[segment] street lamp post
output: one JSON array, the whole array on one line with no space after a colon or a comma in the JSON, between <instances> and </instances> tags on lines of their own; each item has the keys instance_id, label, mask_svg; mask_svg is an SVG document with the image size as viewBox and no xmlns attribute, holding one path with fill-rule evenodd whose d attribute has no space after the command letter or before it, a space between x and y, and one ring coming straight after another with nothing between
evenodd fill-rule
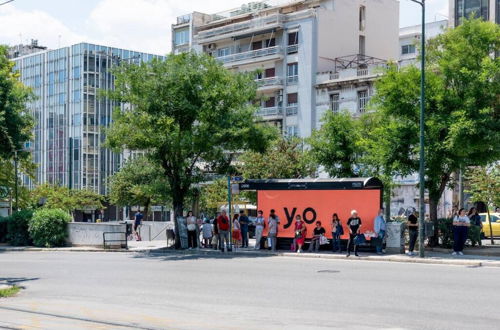
<instances>
[{"instance_id":1,"label":"street lamp post","mask_svg":"<svg viewBox=\"0 0 500 330\"><path fill-rule=\"evenodd\" d=\"M18 161L17 150L15 150L14 153L14 157L15 175L15 211L18 211Z\"/></svg>"},{"instance_id":2,"label":"street lamp post","mask_svg":"<svg viewBox=\"0 0 500 330\"><path fill-rule=\"evenodd\" d=\"M419 203L420 208L419 213L419 256L424 259L425 255L424 246L425 224L424 222L425 210L425 158L424 147L425 103L425 30L425 0L410 0L420 5L421 5L422 11L421 16L422 14L421 51L421 85L420 108L420 152L419 175L419 186L420 190Z\"/></svg>"}]
</instances>

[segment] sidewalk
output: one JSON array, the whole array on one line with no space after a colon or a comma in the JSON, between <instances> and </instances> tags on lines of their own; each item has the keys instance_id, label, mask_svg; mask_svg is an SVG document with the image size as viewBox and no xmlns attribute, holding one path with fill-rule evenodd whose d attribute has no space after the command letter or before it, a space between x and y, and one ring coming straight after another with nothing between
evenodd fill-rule
<instances>
[{"instance_id":1,"label":"sidewalk","mask_svg":"<svg viewBox=\"0 0 500 330\"><path fill-rule=\"evenodd\" d=\"M177 250L167 247L167 241L129 241L129 249L104 249L101 247L73 247L51 248L23 247L13 247L4 245L0 245L0 253L4 252L19 251L49 251L72 252L126 252L145 253L155 255L165 255L169 254L188 255L198 255L210 257L241 256L247 256L245 257L268 255L295 258L319 258L341 260L382 261L387 262L419 263L426 264L433 264L456 265L474 267L500 267L500 257L498 254L494 256L486 254L469 254L471 249L465 250L466 255L462 256L452 256L449 250L441 249L427 250L425 258L400 254L377 255L373 253L362 252L360 257L351 256L347 259L344 253L340 254L331 252L311 253L306 252L300 253L285 251L272 252L267 250L255 250L252 248L237 248L234 252L224 253L217 250L209 249ZM474 252L479 251L488 249L474 249Z\"/></svg>"}]
</instances>

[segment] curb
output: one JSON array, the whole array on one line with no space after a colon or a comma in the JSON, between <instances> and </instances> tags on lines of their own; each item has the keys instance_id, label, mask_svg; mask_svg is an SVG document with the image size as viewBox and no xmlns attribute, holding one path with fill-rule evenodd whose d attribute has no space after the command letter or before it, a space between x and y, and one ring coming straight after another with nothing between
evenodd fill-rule
<instances>
[{"instance_id":1,"label":"curb","mask_svg":"<svg viewBox=\"0 0 500 330\"><path fill-rule=\"evenodd\" d=\"M166 255L170 254L185 255L218 255L222 257L234 255L249 256L277 256L293 258L315 258L337 260L351 260L376 262L378 261L404 263L423 264L438 264L477 267L500 267L500 261L481 259L477 260L471 259L452 259L436 257L427 257L423 259L416 257L407 257L403 255L375 256L366 256L346 258L344 255L316 254L309 253L299 254L291 252L271 252L263 251L259 252L255 251L235 251L228 254L224 254L219 251L211 250L175 250L162 248L152 249L136 249L132 250L118 249L96 249L74 248L70 249L60 248L13 247L7 248L0 248L0 252L72 252L103 252L126 253L143 253L151 255ZM435 250L431 252L442 252ZM478 258L482 255L476 255Z\"/></svg>"}]
</instances>

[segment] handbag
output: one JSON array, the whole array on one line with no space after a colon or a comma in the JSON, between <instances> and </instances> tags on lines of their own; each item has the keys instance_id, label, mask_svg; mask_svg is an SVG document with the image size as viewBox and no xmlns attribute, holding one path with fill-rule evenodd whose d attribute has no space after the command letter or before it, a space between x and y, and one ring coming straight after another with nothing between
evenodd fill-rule
<instances>
[{"instance_id":1,"label":"handbag","mask_svg":"<svg viewBox=\"0 0 500 330\"><path fill-rule=\"evenodd\" d=\"M329 244L329 240L323 235L321 235L319 239L320 246L321 245L325 245Z\"/></svg>"},{"instance_id":2,"label":"handbag","mask_svg":"<svg viewBox=\"0 0 500 330\"><path fill-rule=\"evenodd\" d=\"M356 245L360 245L366 243L366 239L364 235L365 234L357 234L355 238L354 239L354 244Z\"/></svg>"}]
</instances>

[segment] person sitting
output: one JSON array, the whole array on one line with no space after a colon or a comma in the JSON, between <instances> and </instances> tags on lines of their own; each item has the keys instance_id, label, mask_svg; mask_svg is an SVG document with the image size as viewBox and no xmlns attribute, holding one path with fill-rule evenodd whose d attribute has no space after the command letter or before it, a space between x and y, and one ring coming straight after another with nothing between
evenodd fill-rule
<instances>
[{"instance_id":1,"label":"person sitting","mask_svg":"<svg viewBox=\"0 0 500 330\"><path fill-rule=\"evenodd\" d=\"M326 233L325 229L321 226L321 222L317 221L315 225L317 225L316 226L313 231L313 236L311 242L309 246L308 252L312 252L314 247L314 251L317 252L319 251L320 243L320 238Z\"/></svg>"}]
</instances>

